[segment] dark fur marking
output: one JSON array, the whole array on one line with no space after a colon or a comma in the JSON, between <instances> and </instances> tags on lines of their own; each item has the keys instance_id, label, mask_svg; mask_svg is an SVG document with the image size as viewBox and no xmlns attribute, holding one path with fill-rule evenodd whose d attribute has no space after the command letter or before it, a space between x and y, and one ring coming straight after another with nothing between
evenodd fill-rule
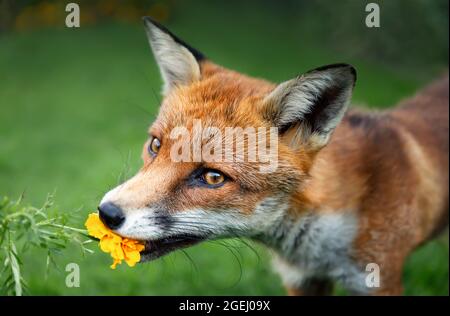
<instances>
[{"instance_id":1,"label":"dark fur marking","mask_svg":"<svg viewBox=\"0 0 450 316\"><path fill-rule=\"evenodd\" d=\"M362 113L350 113L343 119L345 120L349 123L351 127L356 128L367 129L371 129L376 125L377 119L373 115Z\"/></svg>"},{"instance_id":2,"label":"dark fur marking","mask_svg":"<svg viewBox=\"0 0 450 316\"><path fill-rule=\"evenodd\" d=\"M314 105L311 112L307 113L304 118L304 121L306 121L314 132L324 133L325 134L330 131L324 129L326 123L338 114L342 107L343 106L337 106L331 107L330 104L340 95L342 88L337 86L333 86L328 88L319 96Z\"/></svg>"},{"instance_id":3,"label":"dark fur marking","mask_svg":"<svg viewBox=\"0 0 450 316\"><path fill-rule=\"evenodd\" d=\"M305 73L306 74L310 73L323 71L336 68L348 68L353 77L354 81L354 85L356 83L357 79L357 74L356 70L352 65L344 63L338 63L334 64L331 64L316 68Z\"/></svg>"},{"instance_id":4,"label":"dark fur marking","mask_svg":"<svg viewBox=\"0 0 450 316\"><path fill-rule=\"evenodd\" d=\"M200 52L179 38L170 31L168 29L152 18L148 16L145 16L141 19L143 19L144 23L149 23L154 25L160 29L162 31L172 37L173 40L179 44L183 46L191 52L197 61L197 62L201 62L207 58Z\"/></svg>"},{"instance_id":5,"label":"dark fur marking","mask_svg":"<svg viewBox=\"0 0 450 316\"><path fill-rule=\"evenodd\" d=\"M296 236L293 244L293 248L298 248L301 244L303 241L305 235L309 230L311 222L311 220L309 217L305 217L305 220L304 225L301 225L298 232Z\"/></svg>"}]
</instances>

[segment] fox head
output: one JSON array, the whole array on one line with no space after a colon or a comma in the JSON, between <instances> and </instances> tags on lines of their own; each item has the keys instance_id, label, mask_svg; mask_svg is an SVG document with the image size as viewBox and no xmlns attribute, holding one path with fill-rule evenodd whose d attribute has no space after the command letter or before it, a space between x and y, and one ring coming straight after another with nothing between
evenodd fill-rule
<instances>
[{"instance_id":1,"label":"fox head","mask_svg":"<svg viewBox=\"0 0 450 316\"><path fill-rule=\"evenodd\" d=\"M259 79L251 78L217 65L156 22L146 17L144 21L147 37L163 78L163 98L158 116L148 131L149 136L143 147L142 154L143 166L135 176L107 193L100 203L99 214L105 224L122 236L146 241L147 247L143 259L153 259L176 249L209 239L232 237L253 237L262 235L274 228L289 210L293 195L297 196L307 184L308 173L318 152L328 143L333 132L347 109L356 77L355 68L345 64L337 64L315 69L278 85ZM241 138L226 130L242 131ZM243 149L240 154L235 154L238 147Z\"/></svg>"}]
</instances>

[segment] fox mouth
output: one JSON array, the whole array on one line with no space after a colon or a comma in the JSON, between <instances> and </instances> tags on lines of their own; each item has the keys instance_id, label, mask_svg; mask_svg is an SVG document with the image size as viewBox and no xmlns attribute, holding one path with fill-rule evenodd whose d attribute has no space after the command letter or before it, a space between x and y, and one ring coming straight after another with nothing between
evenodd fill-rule
<instances>
[{"instance_id":1,"label":"fox mouth","mask_svg":"<svg viewBox=\"0 0 450 316\"><path fill-rule=\"evenodd\" d=\"M201 237L193 235L188 235L179 235L158 239L145 241L145 249L141 253L141 261L139 262L144 262L156 259L176 250L177 250L193 246L205 240L206 238Z\"/></svg>"}]
</instances>

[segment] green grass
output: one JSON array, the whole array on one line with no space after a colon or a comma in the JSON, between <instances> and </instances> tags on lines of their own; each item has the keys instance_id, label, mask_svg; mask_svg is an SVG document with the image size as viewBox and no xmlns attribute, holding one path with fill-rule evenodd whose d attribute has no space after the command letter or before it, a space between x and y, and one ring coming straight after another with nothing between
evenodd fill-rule
<instances>
[{"instance_id":1,"label":"green grass","mask_svg":"<svg viewBox=\"0 0 450 316\"><path fill-rule=\"evenodd\" d=\"M48 29L4 35L0 40L0 194L16 197L24 191L27 202L40 205L48 193L56 190L56 202L61 209L71 212L81 208L77 226L82 226L86 215L96 208L98 201L105 192L116 184L121 176L129 176L139 167L141 146L146 138L146 129L157 113L159 101L160 79L140 24L132 25L111 24L77 29ZM114 271L109 269L110 257L99 251L84 258L76 250L63 252L58 259L62 271L53 270L45 280L45 254L35 251L25 259L25 276L29 283L29 294L146 295L199 295L203 294L272 295L285 294L279 279L270 269L269 253L255 245L258 255L236 242L237 254L217 243L207 243L187 250L189 258L180 251L158 261L131 269L123 265ZM198 18L208 29L181 19L169 26L216 62L243 72L277 81L288 79L296 74L321 65L341 61L352 62L359 69L359 79L355 94L355 102L374 107L386 107L409 95L430 77L419 75L401 74L380 65L352 59L321 48L320 43L300 41L294 33L280 36L281 24L269 26L263 18L250 18L234 23L225 30L220 27L230 17L225 13L214 22L211 17ZM422 248L409 260L405 272L406 293L414 295L437 294L448 294L448 243L440 239ZM79 263L81 271L81 288L66 288L64 266L71 262ZM197 18L194 11L190 22ZM187 30L185 25L194 25Z\"/></svg>"}]
</instances>

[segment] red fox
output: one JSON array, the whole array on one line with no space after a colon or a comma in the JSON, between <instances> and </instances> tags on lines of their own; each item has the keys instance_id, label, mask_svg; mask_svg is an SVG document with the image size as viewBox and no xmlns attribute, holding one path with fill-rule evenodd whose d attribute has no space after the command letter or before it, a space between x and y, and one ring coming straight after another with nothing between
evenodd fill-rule
<instances>
[{"instance_id":1,"label":"red fox","mask_svg":"<svg viewBox=\"0 0 450 316\"><path fill-rule=\"evenodd\" d=\"M163 99L158 116L150 128L142 151L143 166L135 176L107 193L100 203L99 214L105 224L122 236L145 241L146 248L142 255L142 261L152 260L175 250L208 240L233 237L249 238L267 245L275 254L274 265L290 295L329 295L335 281L354 295L400 295L402 291L402 268L408 255L418 246L437 235L448 225L449 193L449 116L448 75L434 83L393 109L377 113L368 113L348 108L356 79L356 70L349 64L336 64L318 68L277 85L261 79L252 78L218 66L152 19L143 17L149 42L163 79ZM174 161L173 154L184 148L173 134L175 129L182 128L184 132L193 133L197 120L212 133L207 137L201 137L199 146L206 148L212 139L217 140L215 150L219 151L227 144L236 149L237 137L215 137L229 127L258 129L257 145L267 150L271 143L263 141L276 137L275 148L267 161L239 159L224 161L195 156L189 147L187 160ZM366 268L371 263L379 267L379 284L368 286ZM248 132L243 139L247 147L243 156L249 154L251 136ZM272 162L277 161L271 170L263 172L261 166ZM276 128L276 135L261 130Z\"/></svg>"}]
</instances>

